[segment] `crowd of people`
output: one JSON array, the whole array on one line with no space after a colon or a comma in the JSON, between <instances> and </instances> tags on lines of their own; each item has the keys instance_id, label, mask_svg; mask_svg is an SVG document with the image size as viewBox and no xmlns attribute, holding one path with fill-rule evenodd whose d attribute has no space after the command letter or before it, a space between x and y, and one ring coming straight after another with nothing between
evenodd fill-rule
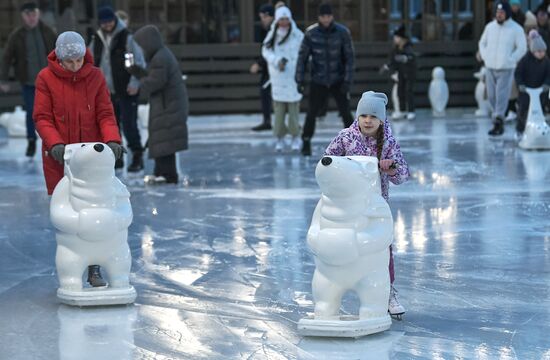
<instances>
[{"instance_id":1,"label":"crowd of people","mask_svg":"<svg viewBox=\"0 0 550 360\"><path fill-rule=\"evenodd\" d=\"M514 120L511 114L517 114L516 130L518 138L522 135L525 127L530 99L526 92L526 88L543 88L540 100L545 110L549 111L548 96L548 89L550 85L550 62L549 56L550 26L549 19L550 2L545 0L532 12L522 13L520 0L504 1L496 2L494 10L494 19L486 25L479 41L479 58L487 69L486 82L487 97L491 108L493 125L488 134L492 136L501 136L504 132L504 123L506 119Z\"/></svg>"},{"instance_id":2,"label":"crowd of people","mask_svg":"<svg viewBox=\"0 0 550 360\"><path fill-rule=\"evenodd\" d=\"M139 29L134 36L128 29L129 18L126 13L105 6L98 9L98 29L87 46L81 35L73 31L62 32L59 36L40 19L41 14L36 2L25 2L20 8L23 25L11 32L4 50L0 79L0 91L9 92L8 74L13 66L16 80L20 83L27 117L26 121L28 145L25 156L32 157L36 154L36 131L43 140L43 158L45 170L63 160L64 145L77 142L100 141L110 144L117 158L115 168L122 168L124 147L119 148L111 144L121 144L121 137L106 136L105 126L110 127L112 118L119 135L123 135L133 156L126 170L134 173L144 170L143 153L147 147L149 156L155 160L154 174L149 179L154 183L178 183L175 152L187 149L187 132L188 98L178 61L164 44L161 34L155 26L147 26ZM149 136L145 143L141 137L137 124L137 108L140 95L148 99L150 105ZM63 46L80 50L61 57ZM49 192L55 187L56 180L48 184ZM97 91L100 96L94 98L89 97ZM57 166L57 172L62 173L62 166ZM75 101L87 98L86 103ZM98 69L100 76L90 69Z\"/></svg>"}]
</instances>

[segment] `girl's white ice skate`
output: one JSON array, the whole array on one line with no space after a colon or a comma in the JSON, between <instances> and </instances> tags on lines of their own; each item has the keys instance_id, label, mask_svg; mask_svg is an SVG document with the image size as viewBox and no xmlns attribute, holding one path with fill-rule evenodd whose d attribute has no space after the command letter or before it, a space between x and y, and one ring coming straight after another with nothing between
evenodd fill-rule
<instances>
[{"instance_id":1,"label":"girl's white ice skate","mask_svg":"<svg viewBox=\"0 0 550 360\"><path fill-rule=\"evenodd\" d=\"M402 319L403 314L405 313L405 309L400 303L397 296L397 291L392 284L390 291L390 294L388 308L388 312L392 318L401 321Z\"/></svg>"}]
</instances>

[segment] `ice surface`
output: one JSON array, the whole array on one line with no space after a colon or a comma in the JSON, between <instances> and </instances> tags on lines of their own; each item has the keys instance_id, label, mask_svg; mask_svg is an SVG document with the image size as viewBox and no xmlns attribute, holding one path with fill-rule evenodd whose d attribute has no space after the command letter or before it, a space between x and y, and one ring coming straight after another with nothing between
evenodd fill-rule
<instances>
[{"instance_id":1,"label":"ice surface","mask_svg":"<svg viewBox=\"0 0 550 360\"><path fill-rule=\"evenodd\" d=\"M223 116L190 118L190 149L178 158L183 180L179 186L143 187L136 178L124 177L132 194L134 221L128 232L133 261L131 280L138 293L135 306L83 309L61 306L54 295L57 288L54 260L55 238L48 214L48 202L39 158L29 162L24 156L26 140L9 138L0 127L0 359L371 359L550 359L550 152L528 152L518 149L513 139L513 125L508 125L503 138L488 140L489 119L474 119L472 108L461 112L451 109L447 117L433 120L424 111L413 121L395 121L393 128L414 176L408 183L390 188L390 203L395 219L396 286L407 311L402 322L394 322L390 331L355 340L298 337L295 323L313 309L310 283L314 265L305 245L305 236L319 193L313 174L317 159L342 124L332 113L318 126L311 159L288 153L276 156L271 132L254 133L248 129L260 122L259 116ZM344 313L357 312L358 298L352 294L343 300ZM146 171L151 172L153 162L147 161Z\"/></svg>"}]
</instances>

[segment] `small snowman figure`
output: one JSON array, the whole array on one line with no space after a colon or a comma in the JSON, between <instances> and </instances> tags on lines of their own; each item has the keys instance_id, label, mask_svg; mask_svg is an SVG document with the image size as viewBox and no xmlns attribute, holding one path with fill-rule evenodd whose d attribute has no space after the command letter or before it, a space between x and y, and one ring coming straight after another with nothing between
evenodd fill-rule
<instances>
[{"instance_id":1,"label":"small snowman figure","mask_svg":"<svg viewBox=\"0 0 550 360\"><path fill-rule=\"evenodd\" d=\"M490 106L486 96L486 84L485 86L486 68L482 66L478 72L474 73L474 77L478 79L475 89L475 97L478 107L478 108L475 112L475 116L480 117L485 117L489 116L490 112Z\"/></svg>"},{"instance_id":2,"label":"small snowman figure","mask_svg":"<svg viewBox=\"0 0 550 360\"><path fill-rule=\"evenodd\" d=\"M449 99L449 91L447 83L445 80L445 73L443 68L438 66L433 69L432 74L432 79L430 83L428 95L432 109L433 116L444 116L446 107Z\"/></svg>"}]
</instances>

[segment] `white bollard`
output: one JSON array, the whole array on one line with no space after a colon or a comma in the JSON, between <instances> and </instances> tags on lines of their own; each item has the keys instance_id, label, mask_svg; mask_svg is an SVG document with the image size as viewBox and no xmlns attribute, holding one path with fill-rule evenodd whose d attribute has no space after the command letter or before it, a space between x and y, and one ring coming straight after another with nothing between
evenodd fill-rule
<instances>
[{"instance_id":1,"label":"white bollard","mask_svg":"<svg viewBox=\"0 0 550 360\"><path fill-rule=\"evenodd\" d=\"M307 236L307 243L315 258L316 267L312 282L312 287L315 309L314 316L300 320L298 324L298 333L308 336L358 337L387 330L391 325L391 319L388 313L388 304L390 289L389 266L389 247L393 239L393 218L389 207L381 194L377 157L355 156L346 157L324 156L317 165L315 175L323 195L315 209ZM355 291L360 299L360 308L358 316L342 316L339 312L342 296L349 290Z\"/></svg>"},{"instance_id":2,"label":"white bollard","mask_svg":"<svg viewBox=\"0 0 550 360\"><path fill-rule=\"evenodd\" d=\"M67 145L65 149L65 175L55 188L50 202L50 219L57 230L56 235L57 244L56 265L60 287L56 293L60 301L70 305L85 306L127 304L133 303L136 297L135 289L128 283L131 264L131 256L127 241L128 228L132 221L132 208L129 200L130 194L124 185L115 177L114 166L115 161L114 154L107 145L100 143L79 143ZM108 278L108 287L84 288L82 278L89 265L100 265L102 273Z\"/></svg>"},{"instance_id":3,"label":"white bollard","mask_svg":"<svg viewBox=\"0 0 550 360\"><path fill-rule=\"evenodd\" d=\"M438 66L433 69L432 74L432 79L430 83L429 88L428 95L432 109L432 114L437 117L444 116L446 107L448 103L449 97L449 89L447 83L445 79L445 72L443 68Z\"/></svg>"}]
</instances>

